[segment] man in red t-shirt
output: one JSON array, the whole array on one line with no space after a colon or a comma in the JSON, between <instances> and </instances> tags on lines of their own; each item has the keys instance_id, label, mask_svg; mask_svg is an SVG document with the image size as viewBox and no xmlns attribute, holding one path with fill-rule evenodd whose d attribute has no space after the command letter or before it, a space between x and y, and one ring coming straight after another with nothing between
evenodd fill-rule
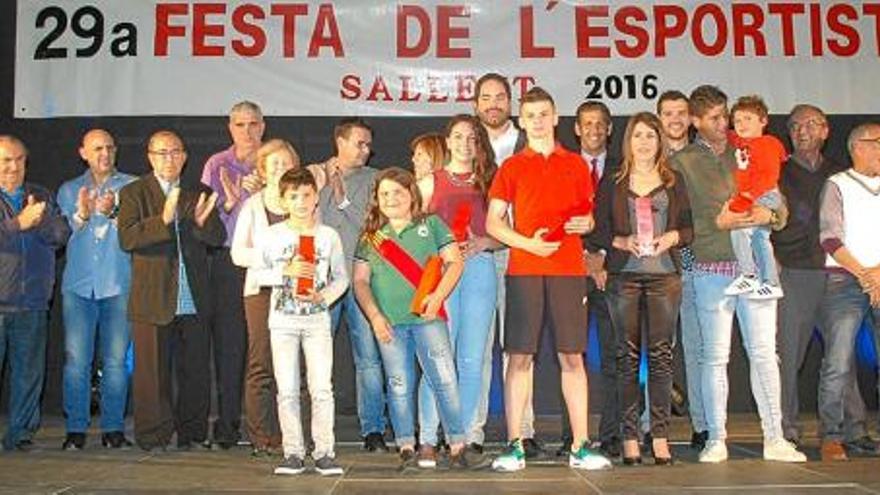
<instances>
[{"instance_id":1,"label":"man in red t-shirt","mask_svg":"<svg viewBox=\"0 0 880 495\"><path fill-rule=\"evenodd\" d=\"M509 357L505 386L505 403L509 442L507 448L493 463L493 468L500 471L517 471L525 468L525 455L519 434L522 414L527 404L534 360L543 324L546 320L554 334L560 364L562 386L574 441L568 464L577 469L600 469L610 467L609 460L588 448L588 400L587 381L583 358L587 343L586 279L587 271L583 259L580 236L591 231L594 225L592 214L593 190L588 168L580 156L564 149L555 140L555 127L559 122L553 98L543 89L536 87L528 91L521 100L519 122L527 137L528 147L506 160L496 175L488 194L490 201L486 225L488 233L511 248L507 277L506 331L503 346ZM513 226L504 219L510 205L515 212Z\"/></svg>"}]
</instances>

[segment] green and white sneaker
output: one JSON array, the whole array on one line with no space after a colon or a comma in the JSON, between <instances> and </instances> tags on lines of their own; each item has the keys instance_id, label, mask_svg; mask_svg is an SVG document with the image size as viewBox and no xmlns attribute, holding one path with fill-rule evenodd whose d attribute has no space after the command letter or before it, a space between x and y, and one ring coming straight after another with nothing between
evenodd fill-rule
<instances>
[{"instance_id":1,"label":"green and white sneaker","mask_svg":"<svg viewBox=\"0 0 880 495\"><path fill-rule=\"evenodd\" d=\"M611 461L599 452L589 448L589 442L584 441L578 450L570 452L569 457L569 466L574 469L593 470L597 470L608 469L612 467Z\"/></svg>"},{"instance_id":2,"label":"green and white sneaker","mask_svg":"<svg viewBox=\"0 0 880 495\"><path fill-rule=\"evenodd\" d=\"M526 464L525 459L525 453L521 439L515 439L508 444L500 455L492 463L492 469L496 471L507 472L514 472L524 469Z\"/></svg>"}]
</instances>

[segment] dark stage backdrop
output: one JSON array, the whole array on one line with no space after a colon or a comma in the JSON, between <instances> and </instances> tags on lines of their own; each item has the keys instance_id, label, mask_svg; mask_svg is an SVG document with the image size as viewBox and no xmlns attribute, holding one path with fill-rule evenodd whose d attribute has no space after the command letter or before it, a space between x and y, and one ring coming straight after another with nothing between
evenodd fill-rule
<instances>
[{"instance_id":1,"label":"dark stage backdrop","mask_svg":"<svg viewBox=\"0 0 880 495\"><path fill-rule=\"evenodd\" d=\"M117 139L119 169L140 175L147 171L144 146L149 133L162 128L170 128L182 135L189 152L189 162L184 173L184 181L197 181L204 161L212 153L229 146L225 116L208 117L64 118L37 120L13 120L13 99L16 1L0 1L0 134L15 134L26 143L30 151L27 179L55 189L64 181L82 173L83 167L77 153L80 138L84 131L93 127L107 128ZM379 168L395 165L409 166L408 141L418 133L440 130L445 123L443 118L374 118L369 121L374 130L374 154L369 165ZM330 136L336 118L281 118L268 115L266 138L279 137L291 141L301 153L305 163L325 159L331 151ZM50 315L47 381L43 403L49 414L61 412L61 372L63 361L63 334L57 293ZM560 409L557 365L546 344L539 360L535 390L535 406L538 413L558 413ZM354 380L347 335L343 333L336 339L335 382L338 411L342 414L355 414ZM748 365L737 336L730 365L730 406L732 411L756 411L748 383ZM817 370L821 352L819 346L813 346L804 367L801 387L802 411L815 411ZM831 119L832 135L826 151L836 157L844 157L845 135L853 125L872 117L863 115L832 115ZM872 369L864 364L860 373L865 398L871 407L877 407ZM569 115L561 120L559 128L560 140L567 146L575 148L576 144L572 131L573 118ZM611 145L617 149L625 126L625 116L614 118L616 131ZM502 413L497 367L493 390L493 410ZM771 120L771 131L784 137L784 116L774 115ZM602 399L602 391L595 385L591 393L594 412ZM6 404L8 395L8 377L0 389L0 403ZM575 109L562 108L560 113L571 114ZM677 382L683 383L680 369ZM709 76L706 83L716 82Z\"/></svg>"}]
</instances>

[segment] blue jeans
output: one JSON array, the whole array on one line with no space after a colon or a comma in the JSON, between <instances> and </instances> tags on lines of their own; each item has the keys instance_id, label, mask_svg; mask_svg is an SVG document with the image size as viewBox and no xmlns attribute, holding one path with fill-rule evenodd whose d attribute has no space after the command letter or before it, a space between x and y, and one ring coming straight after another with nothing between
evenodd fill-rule
<instances>
[{"instance_id":1,"label":"blue jeans","mask_svg":"<svg viewBox=\"0 0 880 495\"><path fill-rule=\"evenodd\" d=\"M878 324L880 324L880 309L870 307L868 296L864 293L856 278L851 275L842 273L831 273L828 277L822 305L825 352L820 370L818 401L818 409L822 432L826 440L840 441L844 439L844 402L847 391L851 389L851 369L854 365L854 351L856 336L866 314L871 310L874 321L875 346L878 340Z\"/></svg>"},{"instance_id":2,"label":"blue jeans","mask_svg":"<svg viewBox=\"0 0 880 495\"><path fill-rule=\"evenodd\" d=\"M66 419L66 429L68 433L82 433L88 430L90 422L90 408L92 365L97 344L102 374L100 383L101 411L100 427L103 432L124 431L124 416L127 403L129 378L125 368L125 358L130 339L130 326L127 316L128 293L101 299L84 298L72 292L64 292L62 299L62 308L65 331L65 355L63 373L63 408Z\"/></svg>"},{"instance_id":3,"label":"blue jeans","mask_svg":"<svg viewBox=\"0 0 880 495\"><path fill-rule=\"evenodd\" d=\"M744 347L749 360L751 389L758 409L765 441L783 438L782 427L780 376L776 352L777 300L754 300L743 296L724 296L724 290L734 279L727 276L696 272L693 277L696 304L703 349L701 364L702 378L702 398L710 440L722 440L726 438L728 387L727 367L730 354L733 317L736 313Z\"/></svg>"},{"instance_id":4,"label":"blue jeans","mask_svg":"<svg viewBox=\"0 0 880 495\"><path fill-rule=\"evenodd\" d=\"M465 437L461 419L458 387L453 356L446 325L441 319L426 323L394 325L392 342L379 344L386 373L389 410L397 446L412 446L416 443L414 430L416 378L415 361L417 357L423 372L435 394L441 419L448 442L452 444L463 442Z\"/></svg>"},{"instance_id":5,"label":"blue jeans","mask_svg":"<svg viewBox=\"0 0 880 495\"><path fill-rule=\"evenodd\" d=\"M731 230L730 233L732 246L739 265L740 273L755 276L761 281L778 287L780 283L779 272L776 262L772 245L770 241L770 226L757 226ZM755 204L774 210L779 208L783 201L781 194L778 190L774 189L764 193L756 200Z\"/></svg>"},{"instance_id":6,"label":"blue jeans","mask_svg":"<svg viewBox=\"0 0 880 495\"><path fill-rule=\"evenodd\" d=\"M461 420L468 442L483 443L483 425L478 422L480 406L488 399L482 395L489 393L483 387L483 375L488 338L495 311L497 283L493 253L483 252L467 259L463 275L445 303L449 316L449 331L457 374L461 408ZM419 388L419 409L420 443L437 445L437 429L439 422L435 398L431 388L423 374Z\"/></svg>"},{"instance_id":7,"label":"blue jeans","mask_svg":"<svg viewBox=\"0 0 880 495\"><path fill-rule=\"evenodd\" d=\"M770 228L765 226L735 229L731 231L731 242L742 274L754 276L763 282L776 286L780 285L779 275L770 238Z\"/></svg>"},{"instance_id":8,"label":"blue jeans","mask_svg":"<svg viewBox=\"0 0 880 495\"><path fill-rule=\"evenodd\" d=\"M3 440L3 449L12 451L19 442L30 440L37 429L40 421L40 400L45 374L45 364L47 337L47 311L39 311L0 312L0 369L1 371L7 354L9 358L10 381L9 424Z\"/></svg>"},{"instance_id":9,"label":"blue jeans","mask_svg":"<svg viewBox=\"0 0 880 495\"><path fill-rule=\"evenodd\" d=\"M356 377L357 407L362 437L372 433L384 433L386 425L384 416L386 400L384 392L384 380L382 366L382 358L373 332L356 301L353 290L349 289L346 293L331 309L331 327L335 333L344 310L353 355Z\"/></svg>"},{"instance_id":10,"label":"blue jeans","mask_svg":"<svg viewBox=\"0 0 880 495\"><path fill-rule=\"evenodd\" d=\"M708 430L702 396L702 376L700 364L702 360L703 350L703 345L696 305L696 296L694 288L694 276L692 271L682 271L682 297L679 315L686 377L687 383L688 405L689 414L693 430L699 432Z\"/></svg>"}]
</instances>

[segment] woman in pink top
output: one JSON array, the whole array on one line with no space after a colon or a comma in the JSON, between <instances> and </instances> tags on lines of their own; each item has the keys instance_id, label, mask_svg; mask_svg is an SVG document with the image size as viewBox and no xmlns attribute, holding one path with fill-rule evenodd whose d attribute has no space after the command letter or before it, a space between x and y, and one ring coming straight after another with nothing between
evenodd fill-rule
<instances>
[{"instance_id":1,"label":"woman in pink top","mask_svg":"<svg viewBox=\"0 0 880 495\"><path fill-rule=\"evenodd\" d=\"M471 115L455 115L446 126L445 137L448 158L442 168L423 178L418 184L428 212L437 214L449 227L458 242L466 262L462 276L446 303L461 400L462 422L469 445L478 450L482 450L483 433L477 421L477 414L483 402L489 399L483 396L482 378L487 346L491 345L488 338L493 317L496 297L496 281L494 257L491 251L499 245L486 234L485 225L487 207L486 194L495 171L494 154L484 127ZM438 420L435 399L428 384L423 381L420 386L419 403L420 442L419 465L430 468L434 462Z\"/></svg>"}]
</instances>

